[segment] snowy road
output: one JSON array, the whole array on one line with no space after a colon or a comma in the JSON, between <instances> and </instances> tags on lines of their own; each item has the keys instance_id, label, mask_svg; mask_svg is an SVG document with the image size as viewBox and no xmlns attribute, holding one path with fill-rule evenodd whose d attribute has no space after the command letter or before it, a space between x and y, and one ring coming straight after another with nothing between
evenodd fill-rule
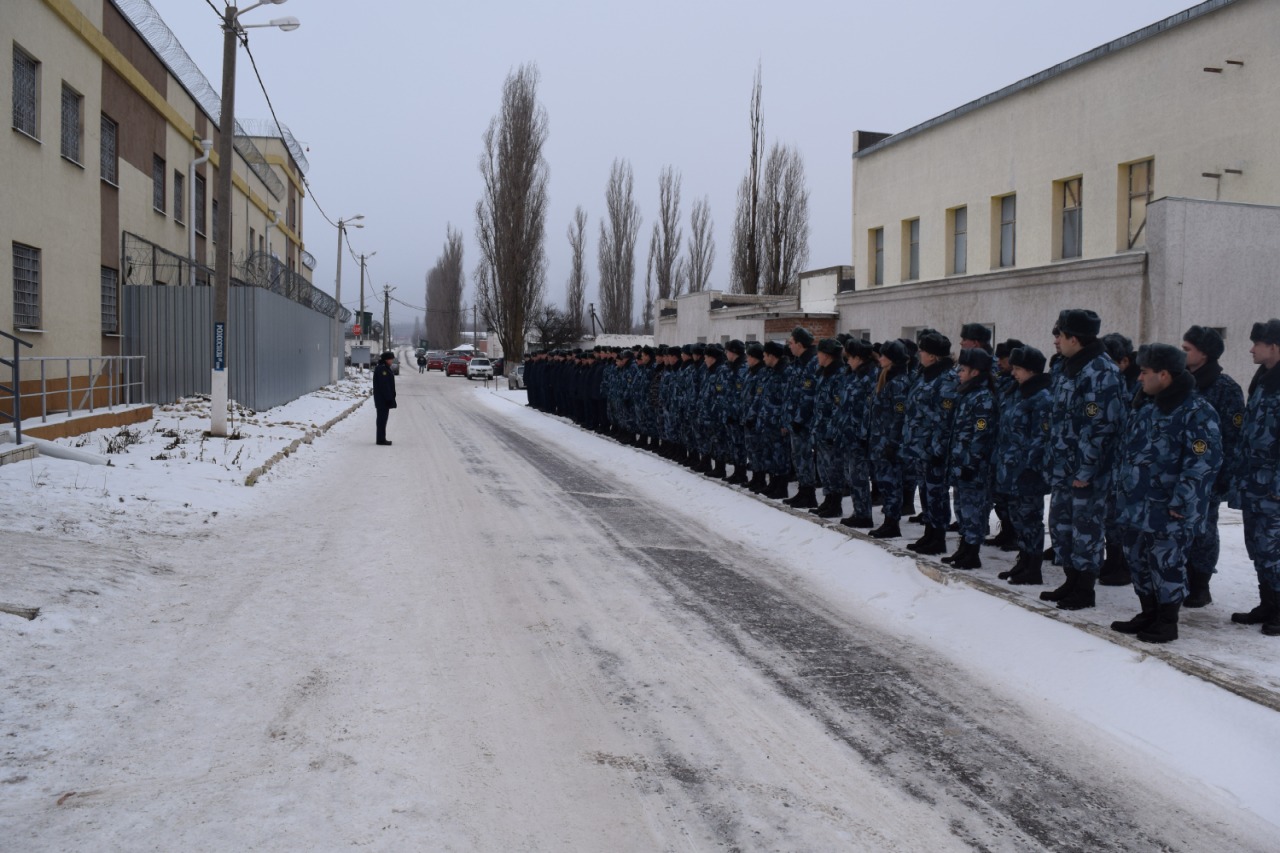
<instances>
[{"instance_id":1,"label":"snowy road","mask_svg":"<svg viewBox=\"0 0 1280 853\"><path fill-rule=\"evenodd\" d=\"M0 777L0 828L13 850L215 850L290 849L678 851L689 850L1274 850L1276 827L1201 783L1182 779L1135 745L1019 693L886 622L824 599L772 555L707 523L698 501L701 479L654 459L643 488L586 453L603 440L565 429L568 441L549 441L527 427L536 416L459 379L406 373L389 429L394 448L372 446L373 414L368 406L250 492L241 511L172 535L134 537L117 553L64 536L52 556L47 537L13 538L20 556L61 565L112 561L140 595L115 599L91 630L32 650L29 676L8 683L0 723L6 742ZM742 513L768 511L746 496L716 488L717 501L742 501ZM50 703L45 684L76 684Z\"/></svg>"}]
</instances>

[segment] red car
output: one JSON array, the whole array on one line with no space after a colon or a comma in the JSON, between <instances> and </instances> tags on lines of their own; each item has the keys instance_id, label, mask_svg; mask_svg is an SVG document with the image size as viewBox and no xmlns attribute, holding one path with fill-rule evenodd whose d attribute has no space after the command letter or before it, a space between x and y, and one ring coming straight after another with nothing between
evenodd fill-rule
<instances>
[{"instance_id":1,"label":"red car","mask_svg":"<svg viewBox=\"0 0 1280 853\"><path fill-rule=\"evenodd\" d=\"M467 375L467 371L469 360L467 359L455 357L448 360L444 368L446 377L457 375L465 377Z\"/></svg>"},{"instance_id":2,"label":"red car","mask_svg":"<svg viewBox=\"0 0 1280 853\"><path fill-rule=\"evenodd\" d=\"M426 371L437 370L445 371L446 361L444 354L438 351L432 351L427 353Z\"/></svg>"}]
</instances>

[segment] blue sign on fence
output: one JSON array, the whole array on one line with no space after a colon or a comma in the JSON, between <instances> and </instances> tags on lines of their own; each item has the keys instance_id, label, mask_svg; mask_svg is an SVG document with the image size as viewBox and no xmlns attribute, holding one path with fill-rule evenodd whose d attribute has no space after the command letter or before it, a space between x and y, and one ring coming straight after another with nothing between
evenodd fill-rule
<instances>
[{"instance_id":1,"label":"blue sign on fence","mask_svg":"<svg viewBox=\"0 0 1280 853\"><path fill-rule=\"evenodd\" d=\"M214 337L214 371L225 371L225 322L215 322Z\"/></svg>"}]
</instances>

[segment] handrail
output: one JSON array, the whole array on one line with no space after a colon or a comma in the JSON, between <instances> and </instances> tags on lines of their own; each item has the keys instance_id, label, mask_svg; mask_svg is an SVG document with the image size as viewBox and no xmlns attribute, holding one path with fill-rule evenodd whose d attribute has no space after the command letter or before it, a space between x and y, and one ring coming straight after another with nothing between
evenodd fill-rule
<instances>
[{"instance_id":1,"label":"handrail","mask_svg":"<svg viewBox=\"0 0 1280 853\"><path fill-rule=\"evenodd\" d=\"M50 357L26 357L20 361L39 363L40 389L37 395L41 402L41 423L47 422L51 399L65 397L65 408L68 413L82 410L95 411L95 392L105 392L107 396L106 408L113 411L117 405L130 405L141 402L144 396L146 356L133 356L110 356ZM51 363L64 365L60 376L50 377L48 367ZM73 387L75 379L83 376L88 384L83 390ZM49 383L58 380L65 382L65 388L50 390ZM72 366L83 362L87 365L84 372L73 372ZM77 405L75 395L78 390L83 391ZM101 362L101 366L95 371L96 362Z\"/></svg>"},{"instance_id":2,"label":"handrail","mask_svg":"<svg viewBox=\"0 0 1280 853\"><path fill-rule=\"evenodd\" d=\"M32 349L34 344L0 330L0 335L13 341L13 357L12 361L0 357L0 363L10 367L12 372L13 388L0 385L0 391L6 391L11 394L14 402L12 415L15 426L16 445L22 445L21 420L20 363L18 346L21 345Z\"/></svg>"}]
</instances>

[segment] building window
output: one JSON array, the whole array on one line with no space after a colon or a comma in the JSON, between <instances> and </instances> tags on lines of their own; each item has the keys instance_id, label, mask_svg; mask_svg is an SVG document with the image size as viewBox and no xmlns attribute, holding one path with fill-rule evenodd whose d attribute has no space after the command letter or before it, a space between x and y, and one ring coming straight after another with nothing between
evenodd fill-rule
<instances>
[{"instance_id":1,"label":"building window","mask_svg":"<svg viewBox=\"0 0 1280 853\"><path fill-rule=\"evenodd\" d=\"M1057 186L1061 221L1060 258L1065 259L1082 257L1082 178L1074 178L1059 182Z\"/></svg>"},{"instance_id":2,"label":"building window","mask_svg":"<svg viewBox=\"0 0 1280 853\"><path fill-rule=\"evenodd\" d=\"M40 292L40 249L14 242L12 247L13 255L13 285L14 303L13 314L15 327L22 329L41 329Z\"/></svg>"},{"instance_id":3,"label":"building window","mask_svg":"<svg viewBox=\"0 0 1280 853\"><path fill-rule=\"evenodd\" d=\"M185 220L185 177L181 171L175 170L173 178L173 213L175 222L182 224Z\"/></svg>"},{"instance_id":4,"label":"building window","mask_svg":"<svg viewBox=\"0 0 1280 853\"><path fill-rule=\"evenodd\" d=\"M871 230L872 255L873 257L872 284L878 286L884 284L884 230L883 227Z\"/></svg>"},{"instance_id":5,"label":"building window","mask_svg":"<svg viewBox=\"0 0 1280 853\"><path fill-rule=\"evenodd\" d=\"M905 271L904 280L916 280L920 278L919 261L920 221L918 218L903 222L903 244L904 250L903 267Z\"/></svg>"},{"instance_id":6,"label":"building window","mask_svg":"<svg viewBox=\"0 0 1280 853\"><path fill-rule=\"evenodd\" d=\"M1145 246L1145 227L1148 205L1152 199L1154 175L1154 160L1148 160L1131 164L1128 168L1128 248L1135 249Z\"/></svg>"},{"instance_id":7,"label":"building window","mask_svg":"<svg viewBox=\"0 0 1280 853\"><path fill-rule=\"evenodd\" d=\"M254 252L255 243L257 239L255 230L251 227L249 231L249 238L247 250L250 255Z\"/></svg>"},{"instance_id":8,"label":"building window","mask_svg":"<svg viewBox=\"0 0 1280 853\"><path fill-rule=\"evenodd\" d=\"M100 165L101 179L113 185L118 185L118 124L104 114L100 117Z\"/></svg>"},{"instance_id":9,"label":"building window","mask_svg":"<svg viewBox=\"0 0 1280 853\"><path fill-rule=\"evenodd\" d=\"M40 63L15 45L13 49L13 127L25 134L34 138L38 138L39 67Z\"/></svg>"},{"instance_id":10,"label":"building window","mask_svg":"<svg viewBox=\"0 0 1280 853\"><path fill-rule=\"evenodd\" d=\"M64 83L62 87L61 108L61 153L63 157L79 165L82 160L82 130L83 120L82 115L83 99L81 95Z\"/></svg>"},{"instance_id":11,"label":"building window","mask_svg":"<svg viewBox=\"0 0 1280 853\"><path fill-rule=\"evenodd\" d=\"M194 226L197 233L203 236L206 232L205 187L205 178L196 173L194 187Z\"/></svg>"},{"instance_id":12,"label":"building window","mask_svg":"<svg viewBox=\"0 0 1280 853\"><path fill-rule=\"evenodd\" d=\"M101 267L100 281L101 319L103 334L115 334L119 332L118 293L118 270L106 267Z\"/></svg>"},{"instance_id":13,"label":"building window","mask_svg":"<svg viewBox=\"0 0 1280 853\"><path fill-rule=\"evenodd\" d=\"M952 241L950 272L954 274L963 274L967 272L967 207L958 207L951 211L952 225L951 231Z\"/></svg>"},{"instance_id":14,"label":"building window","mask_svg":"<svg viewBox=\"0 0 1280 853\"><path fill-rule=\"evenodd\" d=\"M758 340L756 333L747 333L745 337L745 342L754 342Z\"/></svg>"},{"instance_id":15,"label":"building window","mask_svg":"<svg viewBox=\"0 0 1280 853\"><path fill-rule=\"evenodd\" d=\"M999 198L997 202L999 207L998 255L1000 267L1013 267L1016 263L1016 195L1010 195Z\"/></svg>"},{"instance_id":16,"label":"building window","mask_svg":"<svg viewBox=\"0 0 1280 853\"><path fill-rule=\"evenodd\" d=\"M153 155L153 209L164 214L167 199L166 184L167 169L165 160L157 155Z\"/></svg>"}]
</instances>

